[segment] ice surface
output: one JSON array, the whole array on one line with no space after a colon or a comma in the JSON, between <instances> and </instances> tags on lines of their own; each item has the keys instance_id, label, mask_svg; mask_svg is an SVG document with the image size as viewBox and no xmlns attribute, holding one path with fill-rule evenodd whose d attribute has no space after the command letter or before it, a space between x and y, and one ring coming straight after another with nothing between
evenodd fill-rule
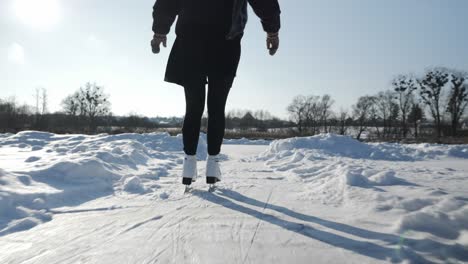
<instances>
[{"instance_id":1,"label":"ice surface","mask_svg":"<svg viewBox=\"0 0 468 264\"><path fill-rule=\"evenodd\" d=\"M198 179L189 195L183 193L180 176L183 159L182 135L172 136L165 133L107 135L58 135L42 132L27 131L16 134L0 134L0 263L299 263L381 263L468 263L468 146L461 145L362 143L351 138L329 134L272 141L226 140L222 150L221 169L224 176L215 193L209 193L203 179ZM206 135L201 133L199 143L199 175L203 175L206 155Z\"/></svg>"}]
</instances>

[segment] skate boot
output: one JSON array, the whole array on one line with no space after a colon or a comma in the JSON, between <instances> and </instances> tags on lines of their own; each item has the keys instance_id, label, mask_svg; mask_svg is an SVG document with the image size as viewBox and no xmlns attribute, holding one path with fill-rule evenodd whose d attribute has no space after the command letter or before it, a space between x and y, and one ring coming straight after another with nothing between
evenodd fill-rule
<instances>
[{"instance_id":1,"label":"skate boot","mask_svg":"<svg viewBox=\"0 0 468 264\"><path fill-rule=\"evenodd\" d=\"M206 162L206 172L207 184L213 185L217 182L221 181L221 175L220 164L219 166L220 159L219 154L217 155L209 155Z\"/></svg>"},{"instance_id":2,"label":"skate boot","mask_svg":"<svg viewBox=\"0 0 468 264\"><path fill-rule=\"evenodd\" d=\"M197 170L197 160L196 155L188 155L186 154L184 158L182 176L183 179L182 182L185 185L191 185L191 183L195 181L198 175Z\"/></svg>"}]
</instances>

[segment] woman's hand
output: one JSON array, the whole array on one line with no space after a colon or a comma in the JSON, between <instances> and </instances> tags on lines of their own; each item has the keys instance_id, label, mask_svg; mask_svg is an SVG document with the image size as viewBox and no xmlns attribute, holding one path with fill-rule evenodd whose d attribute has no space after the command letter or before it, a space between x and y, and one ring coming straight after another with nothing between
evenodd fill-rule
<instances>
[{"instance_id":1,"label":"woman's hand","mask_svg":"<svg viewBox=\"0 0 468 264\"><path fill-rule=\"evenodd\" d=\"M164 47L167 47L167 37L166 35L158 34L154 34L153 38L151 42L152 51L154 54L158 54L160 51L160 44L162 43Z\"/></svg>"},{"instance_id":2,"label":"woman's hand","mask_svg":"<svg viewBox=\"0 0 468 264\"><path fill-rule=\"evenodd\" d=\"M275 32L277 33L267 33L267 41L266 39L267 45L267 49L268 49L271 56L275 55L279 47L279 32Z\"/></svg>"}]
</instances>

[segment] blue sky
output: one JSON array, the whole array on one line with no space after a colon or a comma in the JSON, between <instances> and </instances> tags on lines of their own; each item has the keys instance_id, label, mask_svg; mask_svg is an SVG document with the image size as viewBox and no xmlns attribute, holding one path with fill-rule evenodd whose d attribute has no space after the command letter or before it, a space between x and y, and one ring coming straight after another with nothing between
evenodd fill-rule
<instances>
[{"instance_id":1,"label":"blue sky","mask_svg":"<svg viewBox=\"0 0 468 264\"><path fill-rule=\"evenodd\" d=\"M468 70L468 1L464 0L320 0L280 0L282 15L281 45L278 54L271 58L265 48L265 36L258 19L251 13L242 48L242 56L237 78L231 90L226 109L264 109L279 117L287 117L286 107L296 94L315 95L330 94L336 100L335 109L350 107L360 95L372 94L390 87L391 78L401 73L419 74L427 67L438 65ZM151 53L149 42L152 36L151 27L152 22L151 11L154 0L120 0L106 1L84 0L0 0L0 98L15 96L18 102L33 104L35 87L46 87L49 94L49 108L53 111L59 110L61 100L88 81L96 82L104 86L111 99L113 112L118 115L133 112L149 116L183 116L185 109L184 95L182 87L163 82L164 71L171 45L175 37L173 33L169 36L169 47L156 56ZM21 4L29 2L44 2L44 4Z\"/></svg>"}]
</instances>

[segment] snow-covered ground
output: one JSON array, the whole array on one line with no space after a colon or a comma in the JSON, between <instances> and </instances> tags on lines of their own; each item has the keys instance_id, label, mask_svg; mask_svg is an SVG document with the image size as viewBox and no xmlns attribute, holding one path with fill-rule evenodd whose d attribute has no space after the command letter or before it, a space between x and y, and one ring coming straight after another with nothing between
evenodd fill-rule
<instances>
[{"instance_id":1,"label":"snow-covered ground","mask_svg":"<svg viewBox=\"0 0 468 264\"><path fill-rule=\"evenodd\" d=\"M468 146L381 144L365 144L346 137L330 135L270 141L226 140L222 148L223 160L221 164L224 178L216 192L209 193L203 179L196 181L192 194L184 195L179 176L183 159L181 135L173 137L166 133L109 135L63 135L29 131L16 134L0 134L0 263L284 263L468 263ZM199 146L199 174L203 176L206 154L206 135L201 134Z\"/></svg>"}]
</instances>

